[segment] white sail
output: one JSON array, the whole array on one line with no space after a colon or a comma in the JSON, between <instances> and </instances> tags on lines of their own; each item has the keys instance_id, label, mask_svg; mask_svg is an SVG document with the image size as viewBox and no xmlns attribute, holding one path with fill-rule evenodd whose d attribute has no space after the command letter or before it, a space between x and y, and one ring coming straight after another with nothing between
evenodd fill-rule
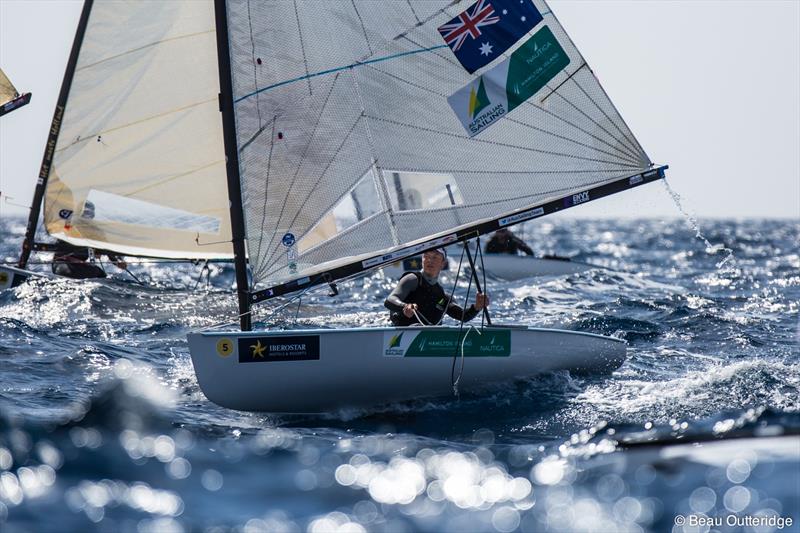
<instances>
[{"instance_id":1,"label":"white sail","mask_svg":"<svg viewBox=\"0 0 800 533\"><path fill-rule=\"evenodd\" d=\"M92 5L72 84L63 112L61 129L47 186L44 205L44 225L51 235L74 244L108 249L122 253L172 258L232 258L230 221L222 133L218 101L219 86L214 9L212 0L184 0L127 2L96 0Z\"/></svg>"},{"instance_id":2,"label":"white sail","mask_svg":"<svg viewBox=\"0 0 800 533\"><path fill-rule=\"evenodd\" d=\"M4 72L0 68L0 106L7 103L16 98L19 94L14 86Z\"/></svg>"},{"instance_id":3,"label":"white sail","mask_svg":"<svg viewBox=\"0 0 800 533\"><path fill-rule=\"evenodd\" d=\"M538 31L551 31L569 62L529 99L476 136L468 134L448 100L477 77L466 72L436 30L475 2L413 0L392 2L356 1L263 1L232 0L227 3L236 125L250 262L254 282L275 284L352 262L355 256L393 249L479 221L535 206L545 201L640 173L651 167L651 162L544 1L533 0L544 20L504 54L506 58ZM358 212L343 209L357 188L368 201ZM498 62L481 71L488 73Z\"/></svg>"}]
</instances>

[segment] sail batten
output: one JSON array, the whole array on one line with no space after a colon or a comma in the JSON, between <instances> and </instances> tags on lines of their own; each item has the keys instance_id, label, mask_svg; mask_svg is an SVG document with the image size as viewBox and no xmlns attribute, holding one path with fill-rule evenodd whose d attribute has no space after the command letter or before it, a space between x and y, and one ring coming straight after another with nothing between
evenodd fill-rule
<instances>
[{"instance_id":1,"label":"sail batten","mask_svg":"<svg viewBox=\"0 0 800 533\"><path fill-rule=\"evenodd\" d=\"M527 5L511 8L508 0L492 0L497 13L522 9L535 16L510 46L493 52L490 44L480 52L488 58L471 75L450 48L456 47L439 30L475 2L414 0L376 5L368 0L299 2L228 0L227 7L234 108L250 265L255 288L281 286L339 268L353 257L368 256L376 250L393 250L462 228L485 224L503 213L521 212L559 197L591 190L650 171L651 161L544 0L523 0Z\"/></svg>"}]
</instances>

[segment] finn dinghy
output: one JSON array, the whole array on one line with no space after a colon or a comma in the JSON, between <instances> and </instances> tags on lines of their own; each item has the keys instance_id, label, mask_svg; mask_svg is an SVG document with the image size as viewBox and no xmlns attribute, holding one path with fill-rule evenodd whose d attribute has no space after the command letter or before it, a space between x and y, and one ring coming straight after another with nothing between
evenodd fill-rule
<instances>
[{"instance_id":1,"label":"finn dinghy","mask_svg":"<svg viewBox=\"0 0 800 533\"><path fill-rule=\"evenodd\" d=\"M236 409L277 412L311 412L451 393L452 357L463 358L461 390L557 369L616 368L625 358L625 344L620 340L586 333L509 326L316 329L251 332L251 306L376 269L435 248L465 240L664 178L664 168L653 165L544 0L409 0L405 2L247 2L243 0L216 0L215 9L222 113L241 329L189 334L191 357L201 390L216 404Z\"/></svg>"}]
</instances>

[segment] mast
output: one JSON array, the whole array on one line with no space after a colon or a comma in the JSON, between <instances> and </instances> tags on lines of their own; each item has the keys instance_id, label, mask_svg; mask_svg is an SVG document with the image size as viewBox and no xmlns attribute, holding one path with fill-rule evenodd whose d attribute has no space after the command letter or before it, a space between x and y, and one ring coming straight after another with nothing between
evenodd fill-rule
<instances>
[{"instance_id":1,"label":"mast","mask_svg":"<svg viewBox=\"0 0 800 533\"><path fill-rule=\"evenodd\" d=\"M228 29L226 6L225 0L214 0L215 7L217 50L220 84L220 110L222 114L224 147L226 158L227 181L230 206L232 239L241 330L246 331L251 330L251 321L245 245L245 231L239 170L238 150L236 136Z\"/></svg>"},{"instance_id":2,"label":"mast","mask_svg":"<svg viewBox=\"0 0 800 533\"><path fill-rule=\"evenodd\" d=\"M18 268L25 268L32 249L39 217L41 206L50 172L54 154L58 139L64 113L79 55L94 0L85 0L62 83L51 125L30 210L26 231L18 264Z\"/></svg>"}]
</instances>

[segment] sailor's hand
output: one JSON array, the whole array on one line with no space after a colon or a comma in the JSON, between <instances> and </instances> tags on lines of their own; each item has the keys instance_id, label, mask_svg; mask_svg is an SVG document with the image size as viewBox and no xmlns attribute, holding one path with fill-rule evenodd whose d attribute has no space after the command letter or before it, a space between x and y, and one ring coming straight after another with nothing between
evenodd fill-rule
<instances>
[{"instance_id":1,"label":"sailor's hand","mask_svg":"<svg viewBox=\"0 0 800 533\"><path fill-rule=\"evenodd\" d=\"M405 304L403 307L403 313L405 317L410 318L414 315L414 312L417 308L417 304Z\"/></svg>"},{"instance_id":2,"label":"sailor's hand","mask_svg":"<svg viewBox=\"0 0 800 533\"><path fill-rule=\"evenodd\" d=\"M476 296L474 307L476 310L480 310L488 306L490 302L488 295L481 293L477 293Z\"/></svg>"},{"instance_id":3,"label":"sailor's hand","mask_svg":"<svg viewBox=\"0 0 800 533\"><path fill-rule=\"evenodd\" d=\"M124 260L120 260L114 263L119 268L125 270L127 269L127 264Z\"/></svg>"}]
</instances>

